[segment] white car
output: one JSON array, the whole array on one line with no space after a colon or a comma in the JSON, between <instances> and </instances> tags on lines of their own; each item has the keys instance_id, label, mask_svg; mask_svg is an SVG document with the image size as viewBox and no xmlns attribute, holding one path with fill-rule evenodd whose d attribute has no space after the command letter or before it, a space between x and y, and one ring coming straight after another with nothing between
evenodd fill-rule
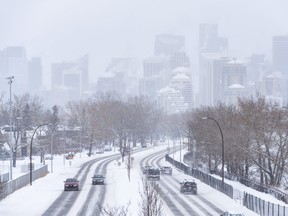
<instances>
[{"instance_id":1,"label":"white car","mask_svg":"<svg viewBox=\"0 0 288 216\"><path fill-rule=\"evenodd\" d=\"M104 145L104 150L107 151L112 151L112 147L110 145L106 145L105 147Z\"/></svg>"},{"instance_id":2,"label":"white car","mask_svg":"<svg viewBox=\"0 0 288 216\"><path fill-rule=\"evenodd\" d=\"M49 160L53 159L53 155L49 154L45 154L44 157L45 160Z\"/></svg>"},{"instance_id":3,"label":"white car","mask_svg":"<svg viewBox=\"0 0 288 216\"><path fill-rule=\"evenodd\" d=\"M221 216L244 216L244 214L238 211L232 210L228 211L227 211L220 215Z\"/></svg>"}]
</instances>

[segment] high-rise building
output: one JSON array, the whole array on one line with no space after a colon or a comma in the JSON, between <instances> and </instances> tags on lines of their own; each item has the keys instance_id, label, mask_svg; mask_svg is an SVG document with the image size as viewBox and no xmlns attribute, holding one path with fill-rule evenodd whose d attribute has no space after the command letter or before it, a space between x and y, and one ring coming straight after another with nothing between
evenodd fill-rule
<instances>
[{"instance_id":1,"label":"high-rise building","mask_svg":"<svg viewBox=\"0 0 288 216\"><path fill-rule=\"evenodd\" d=\"M42 65L41 58L39 57L32 57L28 64L28 84L29 92L36 93L42 88L42 74L43 70L42 69Z\"/></svg>"},{"instance_id":2,"label":"high-rise building","mask_svg":"<svg viewBox=\"0 0 288 216\"><path fill-rule=\"evenodd\" d=\"M168 58L166 57L151 57L143 60L143 76L145 77L149 77L157 75L159 75L163 74L163 71L166 71L168 68Z\"/></svg>"},{"instance_id":3,"label":"high-rise building","mask_svg":"<svg viewBox=\"0 0 288 216\"><path fill-rule=\"evenodd\" d=\"M200 85L199 89L200 93L199 98L200 105L213 106L220 102L222 98L221 99L222 91L222 71L223 65L230 59L222 57L221 53L202 53L200 57L201 58L200 71L201 72L200 77Z\"/></svg>"},{"instance_id":4,"label":"high-rise building","mask_svg":"<svg viewBox=\"0 0 288 216\"><path fill-rule=\"evenodd\" d=\"M239 84L243 86L247 87L247 83L246 68L243 63L235 59L234 59L227 62L222 66L222 77L223 77L222 81L222 85L223 89L228 88L230 85L235 84Z\"/></svg>"},{"instance_id":5,"label":"high-rise building","mask_svg":"<svg viewBox=\"0 0 288 216\"><path fill-rule=\"evenodd\" d=\"M199 34L199 48L200 52L210 53L221 52L224 50L226 50L228 47L228 42L227 38L219 37L218 34L218 28L217 24L202 24L200 25Z\"/></svg>"},{"instance_id":6,"label":"high-rise building","mask_svg":"<svg viewBox=\"0 0 288 216\"><path fill-rule=\"evenodd\" d=\"M143 60L143 78L139 80L139 94L141 95L145 95L150 96L150 97L155 99L157 96L157 91L158 91L165 86L168 78L168 73L167 73L169 66L169 58L166 56L155 56L153 57L147 58Z\"/></svg>"},{"instance_id":7,"label":"high-rise building","mask_svg":"<svg viewBox=\"0 0 288 216\"><path fill-rule=\"evenodd\" d=\"M161 89L157 92L157 99L159 107L163 110L164 113L169 114L173 114L187 111L188 107L188 105L189 104L185 103L185 100L180 91L170 87L166 87Z\"/></svg>"},{"instance_id":8,"label":"high-rise building","mask_svg":"<svg viewBox=\"0 0 288 216\"><path fill-rule=\"evenodd\" d=\"M181 35L176 35L164 34L160 34L162 35L157 35L156 38L154 48L154 52L155 56L169 56L177 52L184 52L185 50L185 37Z\"/></svg>"},{"instance_id":9,"label":"high-rise building","mask_svg":"<svg viewBox=\"0 0 288 216\"><path fill-rule=\"evenodd\" d=\"M52 104L62 104L68 101L78 100L84 95L86 90L88 90L89 86L88 79L88 56L86 55L79 59L73 62L66 62L56 63L52 64L52 77L51 81L52 99ZM64 96L62 98L56 97L60 94Z\"/></svg>"},{"instance_id":10,"label":"high-rise building","mask_svg":"<svg viewBox=\"0 0 288 216\"><path fill-rule=\"evenodd\" d=\"M16 47L8 47L2 51L0 51L0 74L1 80L0 82L1 86L7 84L5 77L12 76L14 76L14 83L17 83L17 85L13 85L13 94L22 94L27 92L28 88L28 60L26 55L26 51L24 47L19 47L14 46Z\"/></svg>"},{"instance_id":11,"label":"high-rise building","mask_svg":"<svg viewBox=\"0 0 288 216\"><path fill-rule=\"evenodd\" d=\"M246 69L245 65L241 62L236 60L237 59L233 59L230 61L225 63L222 67L222 91L221 100L226 104L232 104L237 102L237 98L240 97L245 97L250 96L247 94L253 95L253 92L248 92Z\"/></svg>"},{"instance_id":12,"label":"high-rise building","mask_svg":"<svg viewBox=\"0 0 288 216\"><path fill-rule=\"evenodd\" d=\"M139 95L144 95L149 96L152 100L156 100L157 96L157 91L159 91L164 85L163 86L164 81L163 80L163 76L159 75L154 75L156 76L146 77L145 77L139 80Z\"/></svg>"},{"instance_id":13,"label":"high-rise building","mask_svg":"<svg viewBox=\"0 0 288 216\"><path fill-rule=\"evenodd\" d=\"M285 36L274 36L272 42L272 62L274 71L277 71L282 73L282 75L288 76L288 35L283 35Z\"/></svg>"},{"instance_id":14,"label":"high-rise building","mask_svg":"<svg viewBox=\"0 0 288 216\"><path fill-rule=\"evenodd\" d=\"M125 95L126 91L126 83L124 79L124 73L113 73L107 72L102 75L102 76L98 78L97 83L97 91L102 92L112 92L117 93L117 94L122 96Z\"/></svg>"},{"instance_id":15,"label":"high-rise building","mask_svg":"<svg viewBox=\"0 0 288 216\"><path fill-rule=\"evenodd\" d=\"M193 91L192 78L192 74L190 68L186 67L179 67L175 69L174 69L172 73L173 74L171 79L169 83L169 87L173 88L176 90L178 90L183 98L183 100L185 104L185 109L190 108L190 109L193 108Z\"/></svg>"},{"instance_id":16,"label":"high-rise building","mask_svg":"<svg viewBox=\"0 0 288 216\"><path fill-rule=\"evenodd\" d=\"M248 60L247 65L246 63L247 75L247 81L255 83L255 82L260 80L265 74L269 69L268 60L267 62L266 58L264 54L253 54Z\"/></svg>"},{"instance_id":17,"label":"high-rise building","mask_svg":"<svg viewBox=\"0 0 288 216\"><path fill-rule=\"evenodd\" d=\"M228 39L218 36L218 26L215 24L201 24L199 27L199 80L200 78L199 87L199 94L198 96L199 100L197 105L203 105L212 106L218 103L221 99L222 79L221 75L222 65L228 60L225 58L226 54L225 53L228 48Z\"/></svg>"},{"instance_id":18,"label":"high-rise building","mask_svg":"<svg viewBox=\"0 0 288 216\"><path fill-rule=\"evenodd\" d=\"M175 52L177 53L173 53L170 57L170 69L173 70L176 68L181 67L190 67L190 60L188 56L185 52Z\"/></svg>"},{"instance_id":19,"label":"high-rise building","mask_svg":"<svg viewBox=\"0 0 288 216\"><path fill-rule=\"evenodd\" d=\"M137 95L138 89L138 78L137 63L135 59L133 58L117 57L119 58L112 58L106 69L106 71L98 78L97 85L97 91L105 92L110 91L114 91L116 92L120 95Z\"/></svg>"}]
</instances>

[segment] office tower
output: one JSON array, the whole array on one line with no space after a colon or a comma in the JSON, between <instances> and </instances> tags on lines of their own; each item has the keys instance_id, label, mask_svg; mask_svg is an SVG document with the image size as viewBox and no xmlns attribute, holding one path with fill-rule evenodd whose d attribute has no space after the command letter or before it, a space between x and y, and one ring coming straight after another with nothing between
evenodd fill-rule
<instances>
[{"instance_id":1,"label":"office tower","mask_svg":"<svg viewBox=\"0 0 288 216\"><path fill-rule=\"evenodd\" d=\"M246 63L247 74L247 78L248 82L252 82L254 83L262 78L269 68L268 62L263 54L253 54L248 60L247 65Z\"/></svg>"},{"instance_id":2,"label":"office tower","mask_svg":"<svg viewBox=\"0 0 288 216\"><path fill-rule=\"evenodd\" d=\"M282 75L288 76L288 35L283 35L285 36L274 36L272 40L272 62L274 71L277 71L282 73Z\"/></svg>"},{"instance_id":3,"label":"office tower","mask_svg":"<svg viewBox=\"0 0 288 216\"><path fill-rule=\"evenodd\" d=\"M81 58L75 61L67 62L56 63L52 64L52 71L51 88L53 96L52 95L52 100L54 104L62 104L69 101L74 100L78 100L84 95L85 91L89 89L88 76L88 56L86 55Z\"/></svg>"},{"instance_id":4,"label":"office tower","mask_svg":"<svg viewBox=\"0 0 288 216\"><path fill-rule=\"evenodd\" d=\"M228 62L225 63L222 67L222 78L223 76L222 83L223 83L222 86L224 90L226 88L233 84L239 84L246 87L247 85L246 67L245 67L243 63L235 59L233 59Z\"/></svg>"},{"instance_id":5,"label":"office tower","mask_svg":"<svg viewBox=\"0 0 288 216\"><path fill-rule=\"evenodd\" d=\"M124 73L116 73L106 72L98 78L97 83L97 91L100 92L111 92L116 93L119 95L124 96L126 93L126 84L124 78Z\"/></svg>"},{"instance_id":6,"label":"office tower","mask_svg":"<svg viewBox=\"0 0 288 216\"><path fill-rule=\"evenodd\" d=\"M250 95L253 95L253 92L248 92L247 86L247 82L246 67L242 62L235 60L237 59L233 59L223 64L222 69L222 102L229 105L229 104L233 104L237 102L237 98L240 97L246 97Z\"/></svg>"},{"instance_id":7,"label":"office tower","mask_svg":"<svg viewBox=\"0 0 288 216\"><path fill-rule=\"evenodd\" d=\"M277 36L273 37L272 52L272 60L273 68L274 72L278 72L280 73L282 77L281 82L281 97L283 98L283 102L286 107L288 103L288 35L284 35L282 36Z\"/></svg>"},{"instance_id":8,"label":"office tower","mask_svg":"<svg viewBox=\"0 0 288 216\"><path fill-rule=\"evenodd\" d=\"M222 52L222 51L227 49L228 47L228 42L227 38L219 37L218 34L218 28L217 24L202 24L200 25L199 34L199 51L202 52L209 53L213 53Z\"/></svg>"},{"instance_id":9,"label":"office tower","mask_svg":"<svg viewBox=\"0 0 288 216\"><path fill-rule=\"evenodd\" d=\"M157 56L169 56L177 52L181 52L185 51L185 37L181 35L174 35L166 34L162 34L156 36L154 47L154 55Z\"/></svg>"},{"instance_id":10,"label":"office tower","mask_svg":"<svg viewBox=\"0 0 288 216\"><path fill-rule=\"evenodd\" d=\"M215 24L201 24L199 27L199 80L200 78L199 87L199 105L205 105L212 106L217 104L221 98L222 81L221 80L221 70L222 64L226 61L225 56L226 56L225 52L228 48L228 39L218 36L218 26Z\"/></svg>"},{"instance_id":11,"label":"office tower","mask_svg":"<svg viewBox=\"0 0 288 216\"><path fill-rule=\"evenodd\" d=\"M38 92L42 86L42 65L41 58L39 57L33 57L28 63L28 75L29 79L28 80L28 84L29 92L34 93L38 93Z\"/></svg>"},{"instance_id":12,"label":"office tower","mask_svg":"<svg viewBox=\"0 0 288 216\"><path fill-rule=\"evenodd\" d=\"M157 91L164 87L165 85L165 79L167 79L167 74L169 73L167 73L169 66L169 58L166 56L156 56L154 57L150 57L143 60L143 78L139 80L139 94L142 95L146 95L151 97L152 98L156 99L157 95ZM166 80L167 84L169 82Z\"/></svg>"},{"instance_id":13,"label":"office tower","mask_svg":"<svg viewBox=\"0 0 288 216\"><path fill-rule=\"evenodd\" d=\"M160 89L157 93L157 101L159 106L163 111L163 112L167 114L171 114L183 112L187 111L188 107L188 106L187 102L186 104L184 98L179 90L177 90L168 86L167 87Z\"/></svg>"},{"instance_id":14,"label":"office tower","mask_svg":"<svg viewBox=\"0 0 288 216\"><path fill-rule=\"evenodd\" d=\"M26 55L26 51L24 47L20 47L14 46L16 47L8 47L0 52L0 77L2 77L0 84L6 86L7 84L7 80L5 80L5 77L12 76L14 76L14 83L17 83L17 85L13 85L13 94L22 94L27 92L28 86L28 60Z\"/></svg>"},{"instance_id":15,"label":"office tower","mask_svg":"<svg viewBox=\"0 0 288 216\"><path fill-rule=\"evenodd\" d=\"M171 79L169 83L169 87L179 91L185 105L185 109L189 108L193 108L193 91L192 78L192 74L190 68L184 67L179 67L175 69L174 69L172 73L173 74Z\"/></svg>"},{"instance_id":16,"label":"office tower","mask_svg":"<svg viewBox=\"0 0 288 216\"><path fill-rule=\"evenodd\" d=\"M113 91L118 93L120 95L137 95L138 89L138 78L137 63L135 59L127 57L128 58L122 57L118 57L120 58L112 58L106 69L106 71L98 78L97 83L97 91L105 92L109 91Z\"/></svg>"},{"instance_id":17,"label":"office tower","mask_svg":"<svg viewBox=\"0 0 288 216\"><path fill-rule=\"evenodd\" d=\"M161 75L162 73L168 69L168 58L166 57L151 57L143 60L143 76L145 77L149 77L157 75Z\"/></svg>"},{"instance_id":18,"label":"office tower","mask_svg":"<svg viewBox=\"0 0 288 216\"><path fill-rule=\"evenodd\" d=\"M175 52L177 53L173 53L170 57L170 66L171 70L173 70L177 68L178 67L190 67L190 60L188 56L185 52Z\"/></svg>"},{"instance_id":19,"label":"office tower","mask_svg":"<svg viewBox=\"0 0 288 216\"><path fill-rule=\"evenodd\" d=\"M222 99L222 69L225 63L229 61L229 59L227 58L222 57L222 53L203 53L201 56L200 73L201 71L200 78L200 101L201 105L212 106L217 105Z\"/></svg>"}]
</instances>

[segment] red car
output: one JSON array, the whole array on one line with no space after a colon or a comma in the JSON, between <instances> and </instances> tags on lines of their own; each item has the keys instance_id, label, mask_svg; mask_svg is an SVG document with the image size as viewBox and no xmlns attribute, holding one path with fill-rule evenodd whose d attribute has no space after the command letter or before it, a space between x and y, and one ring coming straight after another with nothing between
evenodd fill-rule
<instances>
[{"instance_id":1,"label":"red car","mask_svg":"<svg viewBox=\"0 0 288 216\"><path fill-rule=\"evenodd\" d=\"M73 190L74 190L78 191L79 189L79 181L75 178L67 178L65 182L64 180L64 191Z\"/></svg>"}]
</instances>

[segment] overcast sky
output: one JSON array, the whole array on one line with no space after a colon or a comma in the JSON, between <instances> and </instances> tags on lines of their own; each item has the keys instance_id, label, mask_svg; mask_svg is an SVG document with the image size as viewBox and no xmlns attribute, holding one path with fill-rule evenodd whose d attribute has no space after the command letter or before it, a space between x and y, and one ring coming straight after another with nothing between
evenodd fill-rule
<instances>
[{"instance_id":1,"label":"overcast sky","mask_svg":"<svg viewBox=\"0 0 288 216\"><path fill-rule=\"evenodd\" d=\"M250 55L252 53L271 53L271 40L273 35L279 35L288 34L288 15L287 11L288 5L288 0L151 0L29 0L0 0L0 50L8 46L26 46L28 57L41 56L45 65L45 73L49 72L47 67L52 62L75 59L87 53L91 56L92 68L97 70L97 74L101 74L111 57L123 57L130 56L139 58L152 56L155 35L163 33L179 34L186 36L186 51L192 56L197 52L198 28L200 23L217 23L219 35L229 39L229 46L233 55L240 56Z\"/></svg>"}]
</instances>

